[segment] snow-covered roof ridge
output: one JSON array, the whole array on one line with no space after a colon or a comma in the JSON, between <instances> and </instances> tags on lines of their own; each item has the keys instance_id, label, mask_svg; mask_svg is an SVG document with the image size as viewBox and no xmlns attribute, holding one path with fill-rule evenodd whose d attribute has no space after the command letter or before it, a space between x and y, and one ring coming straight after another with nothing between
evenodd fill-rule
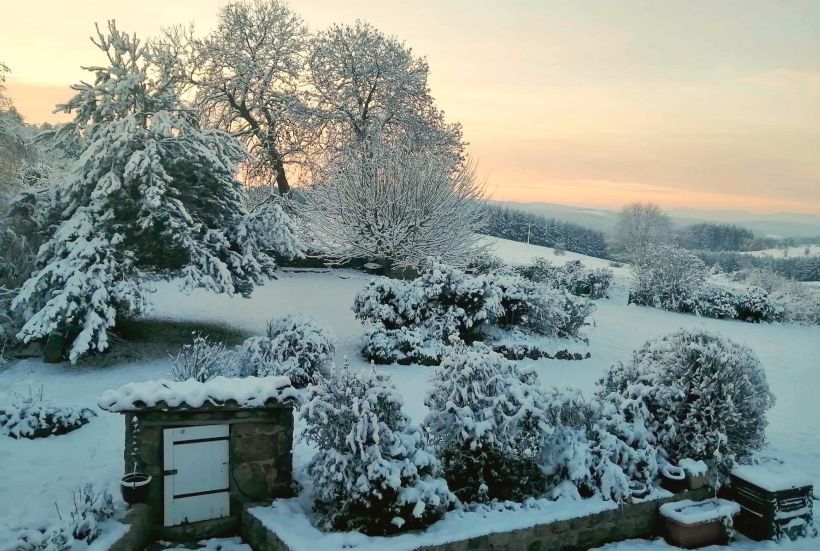
<instances>
[{"instance_id":1,"label":"snow-covered roof ridge","mask_svg":"<svg viewBox=\"0 0 820 551\"><path fill-rule=\"evenodd\" d=\"M128 383L115 390L108 390L98 399L98 405L101 409L111 412L135 411L149 409L196 409L204 407L231 407L250 408L298 402L300 392L293 388L288 377L282 376L231 378L219 376L203 383L194 380L178 381L163 379Z\"/></svg>"}]
</instances>

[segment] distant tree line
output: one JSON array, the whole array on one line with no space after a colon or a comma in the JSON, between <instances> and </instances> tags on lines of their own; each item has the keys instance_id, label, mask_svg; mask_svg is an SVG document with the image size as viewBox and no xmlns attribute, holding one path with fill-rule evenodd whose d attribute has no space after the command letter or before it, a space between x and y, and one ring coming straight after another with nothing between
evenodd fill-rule
<instances>
[{"instance_id":1,"label":"distant tree line","mask_svg":"<svg viewBox=\"0 0 820 551\"><path fill-rule=\"evenodd\" d=\"M604 233L575 224L503 206L488 205L486 226L480 231L487 235L541 246L561 248L577 253L600 258L608 258L606 239Z\"/></svg>"},{"instance_id":2,"label":"distant tree line","mask_svg":"<svg viewBox=\"0 0 820 551\"><path fill-rule=\"evenodd\" d=\"M754 232L740 226L725 224L699 223L682 228L678 236L678 243L681 247L692 250L721 251L745 251L755 238Z\"/></svg>"},{"instance_id":3,"label":"distant tree line","mask_svg":"<svg viewBox=\"0 0 820 551\"><path fill-rule=\"evenodd\" d=\"M701 258L707 266L719 266L724 272L732 272L752 268L767 268L784 277L797 281L820 281L820 256L813 256L782 258L761 257L731 252L696 251L697 256Z\"/></svg>"}]
</instances>

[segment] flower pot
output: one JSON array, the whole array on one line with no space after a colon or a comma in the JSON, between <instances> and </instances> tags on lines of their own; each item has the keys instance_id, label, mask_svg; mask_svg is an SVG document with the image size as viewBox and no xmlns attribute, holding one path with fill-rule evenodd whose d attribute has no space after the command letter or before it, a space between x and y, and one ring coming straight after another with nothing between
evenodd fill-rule
<instances>
[{"instance_id":1,"label":"flower pot","mask_svg":"<svg viewBox=\"0 0 820 551\"><path fill-rule=\"evenodd\" d=\"M661 486L665 489L673 493L679 493L686 489L687 485L685 471L681 468L670 464L666 464L661 469Z\"/></svg>"},{"instance_id":2,"label":"flower pot","mask_svg":"<svg viewBox=\"0 0 820 551\"><path fill-rule=\"evenodd\" d=\"M690 459L682 459L678 462L678 466L684 469L686 481L686 489L691 490L696 490L704 487L708 485L709 481L707 464L703 461L699 461Z\"/></svg>"},{"instance_id":3,"label":"flower pot","mask_svg":"<svg viewBox=\"0 0 820 551\"><path fill-rule=\"evenodd\" d=\"M152 476L138 472L134 472L126 475L121 479L121 490L124 501L130 504L142 503L146 501L148 496Z\"/></svg>"},{"instance_id":4,"label":"flower pot","mask_svg":"<svg viewBox=\"0 0 820 551\"><path fill-rule=\"evenodd\" d=\"M740 512L740 507L736 502L720 499L710 499L699 502L695 502L688 500L667 503L661 506L660 511L661 515L664 519L666 530L666 540L673 545L685 548L696 548L709 545L724 544L730 540L731 519Z\"/></svg>"},{"instance_id":5,"label":"flower pot","mask_svg":"<svg viewBox=\"0 0 820 551\"><path fill-rule=\"evenodd\" d=\"M630 482L629 486L630 492L632 498L643 498L647 497L651 493L651 489L649 485L641 482Z\"/></svg>"}]
</instances>

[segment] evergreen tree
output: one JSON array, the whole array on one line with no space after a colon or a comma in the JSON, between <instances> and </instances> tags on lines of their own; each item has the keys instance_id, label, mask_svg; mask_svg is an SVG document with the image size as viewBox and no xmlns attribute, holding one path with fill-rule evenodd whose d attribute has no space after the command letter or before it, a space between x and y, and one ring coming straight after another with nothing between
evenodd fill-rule
<instances>
[{"instance_id":1,"label":"evergreen tree","mask_svg":"<svg viewBox=\"0 0 820 551\"><path fill-rule=\"evenodd\" d=\"M258 241L248 238L241 184L235 179L235 165L243 156L241 145L224 132L201 129L197 112L186 107L177 96L178 60L118 30L112 20L105 35L98 27L95 43L108 57L108 66L87 68L96 76L93 84L83 82L73 87L77 95L59 108L75 117L62 131L87 144L60 198L58 226L37 254L38 270L26 281L12 304L28 320L18 335L27 342L61 330L73 343L68 357L73 361L90 351L102 351L108 347L108 332L120 314L140 312L146 305L141 276L180 277L187 288L203 287L216 292L250 294L254 285L276 268L273 260L258 248Z\"/></svg>"}]
</instances>

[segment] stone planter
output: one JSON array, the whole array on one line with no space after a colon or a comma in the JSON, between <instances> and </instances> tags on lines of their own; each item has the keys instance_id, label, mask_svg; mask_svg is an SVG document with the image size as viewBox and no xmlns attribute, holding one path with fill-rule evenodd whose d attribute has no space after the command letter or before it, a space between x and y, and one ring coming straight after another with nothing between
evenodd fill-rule
<instances>
[{"instance_id":1,"label":"stone planter","mask_svg":"<svg viewBox=\"0 0 820 551\"><path fill-rule=\"evenodd\" d=\"M709 545L718 545L727 543L730 538L730 533L731 519L740 512L740 507L736 502L720 499L710 499L698 502L688 500L666 503L660 507L660 513L664 520L666 532L666 540L673 545L685 548L697 548Z\"/></svg>"}]
</instances>

